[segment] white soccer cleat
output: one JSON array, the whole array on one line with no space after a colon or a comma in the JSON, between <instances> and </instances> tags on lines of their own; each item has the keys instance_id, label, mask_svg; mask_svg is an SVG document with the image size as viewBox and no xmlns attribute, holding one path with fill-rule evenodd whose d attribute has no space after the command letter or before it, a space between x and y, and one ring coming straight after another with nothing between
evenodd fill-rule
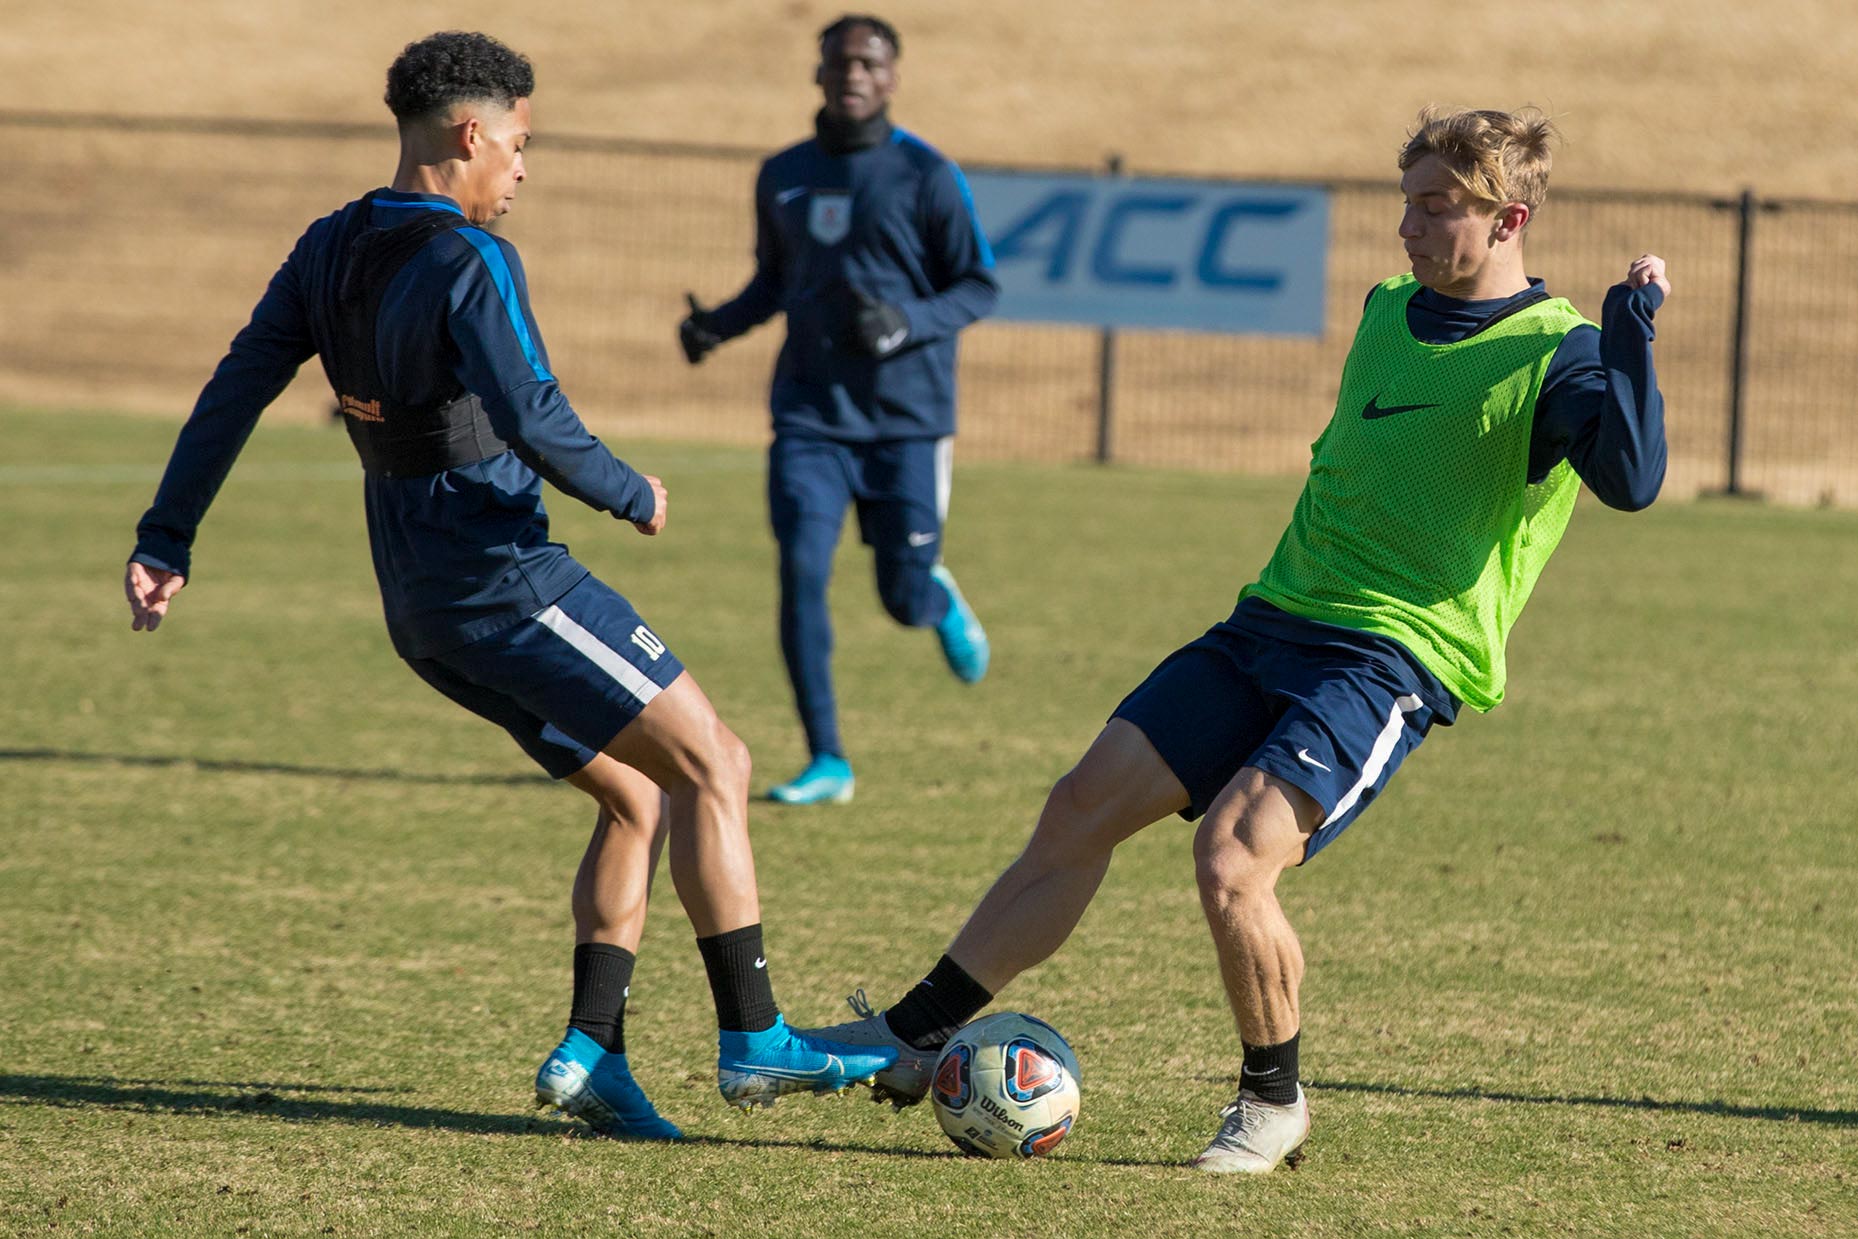
<instances>
[{"instance_id":1,"label":"white soccer cleat","mask_svg":"<svg viewBox=\"0 0 1858 1239\"><path fill-rule=\"evenodd\" d=\"M915 1048L895 1035L881 1013L873 1010L863 990L859 989L846 1000L859 1019L837 1025L806 1030L808 1035L849 1045L894 1049L897 1053L896 1063L876 1073L872 1086L873 1101L890 1101L897 1110L920 1102L928 1091L940 1050Z\"/></svg>"},{"instance_id":2,"label":"white soccer cleat","mask_svg":"<svg viewBox=\"0 0 1858 1239\"><path fill-rule=\"evenodd\" d=\"M1271 1171L1301 1148L1311 1128L1307 1098L1299 1085L1296 1101L1289 1105L1268 1104L1248 1089L1240 1090L1235 1101L1222 1110L1223 1124L1209 1145L1192 1163L1194 1168L1211 1173L1263 1174Z\"/></svg>"}]
</instances>

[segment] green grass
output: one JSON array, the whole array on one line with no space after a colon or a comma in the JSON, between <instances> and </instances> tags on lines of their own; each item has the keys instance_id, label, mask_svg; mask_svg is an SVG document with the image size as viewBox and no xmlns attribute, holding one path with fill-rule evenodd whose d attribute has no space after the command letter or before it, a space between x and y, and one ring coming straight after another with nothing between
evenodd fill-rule
<instances>
[{"instance_id":1,"label":"green grass","mask_svg":"<svg viewBox=\"0 0 1858 1239\"><path fill-rule=\"evenodd\" d=\"M1237 1051L1192 885L1188 828L1164 822L1128 844L1071 944L1004 995L1067 1032L1084 1063L1084 1119L1049 1162L983 1165L956 1157L927 1113L805 1098L744 1118L714 1095L712 1017L690 930L665 883L648 925L627 1031L643 1083L695 1144L666 1150L580 1139L527 1111L529 1076L565 1021L570 934L565 895L591 816L578 795L538 778L502 734L456 710L396 664L381 629L347 442L333 429L263 427L203 527L194 578L159 633L132 635L117 581L174 427L102 415L8 411L0 502L7 623L0 711L0 1231L183 1234L617 1233L650 1235L1287 1234L1845 1235L1858 1228L1858 845L1855 514L1704 502L1621 517L1586 499L1512 644L1511 701L1431 738L1349 837L1282 887L1307 953L1304 1053L1317 1127L1302 1168L1257 1182L1222 1182L1184 1170L1233 1090ZM1222 615L1275 543L1296 491L1282 481L1077 468L974 466L961 471L948 554L994 635L995 673L972 690L946 676L932 639L884 620L855 534L842 546L835 598L842 707L861 782L849 809L751 813L777 992L797 1022L825 1021L856 984L884 1003L926 968L1029 829L1045 790L1154 661ZM772 555L756 454L644 444L628 454L672 486L671 528L655 542L557 497L557 535L640 606L752 747L764 783L803 760L775 645Z\"/></svg>"}]
</instances>

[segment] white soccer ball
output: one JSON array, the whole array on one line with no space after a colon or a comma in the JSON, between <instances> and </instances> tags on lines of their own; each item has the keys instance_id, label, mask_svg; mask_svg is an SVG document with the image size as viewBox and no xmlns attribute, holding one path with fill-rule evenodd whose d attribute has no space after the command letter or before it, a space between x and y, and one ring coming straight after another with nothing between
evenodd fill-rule
<instances>
[{"instance_id":1,"label":"white soccer ball","mask_svg":"<svg viewBox=\"0 0 1858 1239\"><path fill-rule=\"evenodd\" d=\"M962 1150L973 1156L1030 1158L1047 1154L1069 1133L1079 1114L1080 1074L1076 1056L1064 1038L1048 1024L1023 1013L1000 1013L980 1019L962 1028L944 1047L933 1075L931 1093L934 1112L945 1133Z\"/></svg>"}]
</instances>

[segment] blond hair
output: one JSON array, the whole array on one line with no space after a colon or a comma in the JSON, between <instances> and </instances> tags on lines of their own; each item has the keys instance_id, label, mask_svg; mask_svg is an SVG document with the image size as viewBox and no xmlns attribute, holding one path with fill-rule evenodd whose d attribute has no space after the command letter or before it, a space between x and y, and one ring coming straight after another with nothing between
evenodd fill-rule
<instances>
[{"instance_id":1,"label":"blond hair","mask_svg":"<svg viewBox=\"0 0 1858 1239\"><path fill-rule=\"evenodd\" d=\"M1560 136L1552 122L1539 110L1528 106L1513 113L1487 109L1450 112L1433 105L1421 110L1416 128L1408 137L1397 162L1403 173L1428 155L1437 155L1448 172L1473 198L1496 208L1507 202L1522 202L1534 213L1546 198L1552 157L1550 147Z\"/></svg>"}]
</instances>

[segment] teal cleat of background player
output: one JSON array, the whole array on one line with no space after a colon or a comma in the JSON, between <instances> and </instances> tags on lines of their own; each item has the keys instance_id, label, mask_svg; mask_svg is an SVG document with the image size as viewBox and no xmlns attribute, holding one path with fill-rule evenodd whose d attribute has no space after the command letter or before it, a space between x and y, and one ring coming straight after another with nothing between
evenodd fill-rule
<instances>
[{"instance_id":1,"label":"teal cleat of background player","mask_svg":"<svg viewBox=\"0 0 1858 1239\"><path fill-rule=\"evenodd\" d=\"M674 1141L683 1139L680 1129L660 1117L631 1076L625 1055L607 1053L599 1044L580 1030L571 1028L538 1070L535 1085L538 1106L552 1107L584 1121L600 1135L618 1139Z\"/></svg>"},{"instance_id":2,"label":"teal cleat of background player","mask_svg":"<svg viewBox=\"0 0 1858 1239\"><path fill-rule=\"evenodd\" d=\"M852 768L845 758L833 754L820 754L813 757L806 768L792 780L772 787L767 791L767 798L776 802L790 804L846 803L852 801L855 784Z\"/></svg>"},{"instance_id":3,"label":"teal cleat of background player","mask_svg":"<svg viewBox=\"0 0 1858 1239\"><path fill-rule=\"evenodd\" d=\"M893 1048L842 1044L793 1031L778 1014L772 1027L757 1032L719 1031L718 1087L727 1103L742 1109L771 1105L781 1096L793 1093L836 1093L855 1083L870 1083L877 1073L893 1066L898 1052Z\"/></svg>"},{"instance_id":4,"label":"teal cleat of background player","mask_svg":"<svg viewBox=\"0 0 1858 1239\"><path fill-rule=\"evenodd\" d=\"M976 683L985 676L990 662L990 645L982 625L957 586L954 578L945 565L938 563L931 569L931 576L947 593L949 605L946 614L936 627L936 632L951 671L964 683Z\"/></svg>"}]
</instances>

